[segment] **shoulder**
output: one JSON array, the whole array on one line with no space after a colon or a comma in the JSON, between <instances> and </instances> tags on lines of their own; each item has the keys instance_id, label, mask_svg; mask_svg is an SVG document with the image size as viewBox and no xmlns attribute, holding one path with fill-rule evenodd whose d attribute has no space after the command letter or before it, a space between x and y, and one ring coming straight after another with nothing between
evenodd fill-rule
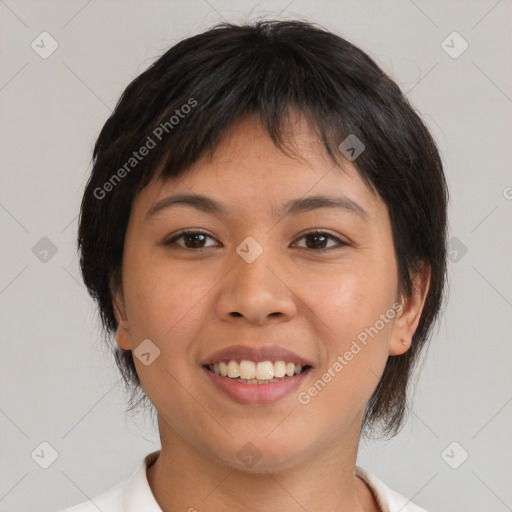
<instances>
[{"instance_id":1,"label":"shoulder","mask_svg":"<svg viewBox=\"0 0 512 512\"><path fill-rule=\"evenodd\" d=\"M390 488L374 475L370 473L358 466L356 466L356 474L367 483L374 495L378 504L384 512L427 512L426 510L416 505L406 498Z\"/></svg>"},{"instance_id":2,"label":"shoulder","mask_svg":"<svg viewBox=\"0 0 512 512\"><path fill-rule=\"evenodd\" d=\"M162 512L153 495L147 480L147 467L153 463L158 456L159 451L148 454L141 462L129 478L93 498L58 512L62 512L107 512L138 512L143 509L146 512Z\"/></svg>"}]
</instances>

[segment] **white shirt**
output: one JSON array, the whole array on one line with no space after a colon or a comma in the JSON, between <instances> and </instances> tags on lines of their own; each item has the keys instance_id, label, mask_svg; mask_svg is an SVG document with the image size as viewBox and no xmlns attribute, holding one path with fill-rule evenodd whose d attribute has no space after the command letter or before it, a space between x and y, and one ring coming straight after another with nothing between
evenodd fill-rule
<instances>
[{"instance_id":1,"label":"white shirt","mask_svg":"<svg viewBox=\"0 0 512 512\"><path fill-rule=\"evenodd\" d=\"M96 512L100 511L105 512L162 512L152 492L147 479L147 467L159 456L159 450L146 456L129 478L101 494L93 499L63 510L60 512ZM373 492L382 511L387 512L427 512L422 508L418 507L405 498L388 487L373 475L356 465L356 474L365 481Z\"/></svg>"}]
</instances>

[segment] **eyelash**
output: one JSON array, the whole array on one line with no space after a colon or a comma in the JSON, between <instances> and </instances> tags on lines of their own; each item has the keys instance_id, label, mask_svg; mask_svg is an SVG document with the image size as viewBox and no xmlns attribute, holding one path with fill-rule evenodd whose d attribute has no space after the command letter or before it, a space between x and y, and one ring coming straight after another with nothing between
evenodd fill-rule
<instances>
[{"instance_id":1,"label":"eyelash","mask_svg":"<svg viewBox=\"0 0 512 512\"><path fill-rule=\"evenodd\" d=\"M337 237L326 231L318 230L314 230L303 234L300 236L299 240L308 236L316 236L320 235L330 239L338 242L338 247L330 247L319 249L309 249L315 252L323 252L334 249L349 245ZM165 247L166 246L176 245L176 241L188 235L200 234L210 238L215 239L206 232L201 230L186 230L180 232L164 243ZM182 249L193 251L197 251L210 248L209 247L191 248L180 246L178 246ZM303 249L308 249L310 248L304 247L300 247Z\"/></svg>"}]
</instances>

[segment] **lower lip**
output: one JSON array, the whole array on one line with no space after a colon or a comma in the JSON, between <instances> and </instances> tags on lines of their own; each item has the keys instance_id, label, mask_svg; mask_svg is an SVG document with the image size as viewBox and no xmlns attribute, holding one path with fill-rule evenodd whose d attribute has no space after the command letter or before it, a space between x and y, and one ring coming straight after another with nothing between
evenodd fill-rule
<instances>
[{"instance_id":1,"label":"lower lip","mask_svg":"<svg viewBox=\"0 0 512 512\"><path fill-rule=\"evenodd\" d=\"M281 381L273 382L266 384L248 384L231 379L227 377L223 377L203 367L202 369L215 386L236 402L249 405L263 405L276 402L290 394L300 386L302 382L308 375L311 368L308 369L295 376L285 378Z\"/></svg>"}]
</instances>

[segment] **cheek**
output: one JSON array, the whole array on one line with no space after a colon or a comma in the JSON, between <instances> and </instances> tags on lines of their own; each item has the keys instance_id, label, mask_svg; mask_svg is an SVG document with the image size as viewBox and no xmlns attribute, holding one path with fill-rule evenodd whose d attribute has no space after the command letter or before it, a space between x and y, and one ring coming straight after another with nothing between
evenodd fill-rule
<instances>
[{"instance_id":1,"label":"cheek","mask_svg":"<svg viewBox=\"0 0 512 512\"><path fill-rule=\"evenodd\" d=\"M354 264L339 269L323 280L323 284L316 287L316 292L310 292L310 302L314 307L317 314L325 323L335 341L345 344L375 324L379 319L381 314L385 313L392 305L395 298L396 288L396 278L392 269L378 262ZM379 331L387 333L390 322L386 320L384 328L379 321Z\"/></svg>"},{"instance_id":2,"label":"cheek","mask_svg":"<svg viewBox=\"0 0 512 512\"><path fill-rule=\"evenodd\" d=\"M396 283L392 269L383 267L382 262L376 264L352 265L319 282L315 292L309 291L308 304L317 318L316 323L324 340L326 351L322 366L314 385L305 392L303 403L311 400L311 406L321 414L336 415L343 411L350 418L349 408L354 413L365 405L377 385L388 356L387 347L393 324L395 312L392 308L395 296ZM331 404L338 404L333 409ZM308 291L303 289L307 297Z\"/></svg>"},{"instance_id":3,"label":"cheek","mask_svg":"<svg viewBox=\"0 0 512 512\"><path fill-rule=\"evenodd\" d=\"M212 318L212 304L209 294L217 281L219 272L205 272L206 264L194 271L188 263L187 270L166 258L147 255L137 257L133 255L126 267L124 289L129 319L132 347L137 347L142 340L148 339L155 344L159 352L157 364L146 366L135 358L138 372L144 387L150 397L156 399L166 388L161 385L165 381L169 387L176 384L172 377L176 378L179 382L187 382L190 377L190 367L196 363L197 344L205 337L200 335Z\"/></svg>"},{"instance_id":4,"label":"cheek","mask_svg":"<svg viewBox=\"0 0 512 512\"><path fill-rule=\"evenodd\" d=\"M126 265L124 292L129 309L128 314L131 326L144 336L162 339L174 329L179 327L187 321L187 316L192 314L201 297L207 292L204 276L189 269L185 272L180 269L179 265L173 265L164 258L147 255L140 256L135 255L130 259L132 263Z\"/></svg>"}]
</instances>

